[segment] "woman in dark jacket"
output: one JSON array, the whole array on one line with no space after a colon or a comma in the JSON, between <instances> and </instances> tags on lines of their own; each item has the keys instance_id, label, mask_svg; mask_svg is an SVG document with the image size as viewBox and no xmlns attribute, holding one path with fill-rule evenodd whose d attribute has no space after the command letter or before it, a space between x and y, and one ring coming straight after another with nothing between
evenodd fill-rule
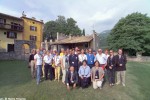
<instances>
[{"instance_id":1,"label":"woman in dark jacket","mask_svg":"<svg viewBox=\"0 0 150 100\"><path fill-rule=\"evenodd\" d=\"M113 86L115 83L115 69L116 65L115 58L113 51L114 50L110 50L110 55L107 60L107 68L106 66L107 70L108 76L110 86Z\"/></svg>"}]
</instances>

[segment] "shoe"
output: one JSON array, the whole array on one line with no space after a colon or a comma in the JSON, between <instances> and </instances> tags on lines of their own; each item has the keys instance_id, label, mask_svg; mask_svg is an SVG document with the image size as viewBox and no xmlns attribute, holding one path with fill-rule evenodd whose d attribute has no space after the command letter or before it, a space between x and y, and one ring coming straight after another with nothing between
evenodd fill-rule
<instances>
[{"instance_id":1,"label":"shoe","mask_svg":"<svg viewBox=\"0 0 150 100\"><path fill-rule=\"evenodd\" d=\"M100 86L99 88L101 91L102 87L102 86Z\"/></svg>"},{"instance_id":2,"label":"shoe","mask_svg":"<svg viewBox=\"0 0 150 100\"><path fill-rule=\"evenodd\" d=\"M39 82L37 82L37 85L39 85Z\"/></svg>"},{"instance_id":3,"label":"shoe","mask_svg":"<svg viewBox=\"0 0 150 100\"><path fill-rule=\"evenodd\" d=\"M116 85L119 85L120 83L121 82L117 82Z\"/></svg>"},{"instance_id":4,"label":"shoe","mask_svg":"<svg viewBox=\"0 0 150 100\"><path fill-rule=\"evenodd\" d=\"M123 83L122 84L125 88L125 84Z\"/></svg>"}]
</instances>

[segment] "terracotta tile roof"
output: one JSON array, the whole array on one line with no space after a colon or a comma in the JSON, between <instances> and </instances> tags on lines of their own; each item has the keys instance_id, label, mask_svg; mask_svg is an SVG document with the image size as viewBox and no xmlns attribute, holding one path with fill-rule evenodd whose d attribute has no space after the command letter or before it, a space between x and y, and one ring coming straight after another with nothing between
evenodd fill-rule
<instances>
[{"instance_id":1,"label":"terracotta tile roof","mask_svg":"<svg viewBox=\"0 0 150 100\"><path fill-rule=\"evenodd\" d=\"M81 43L90 42L93 38L92 34L91 36L87 36L73 37L69 38L69 37L55 42L50 43L52 44L68 44L77 43Z\"/></svg>"}]
</instances>

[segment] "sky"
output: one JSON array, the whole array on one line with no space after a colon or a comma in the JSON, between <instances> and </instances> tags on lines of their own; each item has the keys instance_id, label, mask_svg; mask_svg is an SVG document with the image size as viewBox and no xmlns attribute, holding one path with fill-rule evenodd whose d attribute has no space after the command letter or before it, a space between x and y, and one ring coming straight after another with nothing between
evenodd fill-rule
<instances>
[{"instance_id":1,"label":"sky","mask_svg":"<svg viewBox=\"0 0 150 100\"><path fill-rule=\"evenodd\" d=\"M94 31L91 30L95 30L98 34L99 33L105 30L111 30L114 26L121 18L126 16L134 12L141 12L142 14L146 14L150 17L150 0L0 0L0 12L3 13L19 17L23 16L22 15L23 10L27 16L28 17L34 17L38 20L44 20L44 22L57 19L57 16L60 15L67 17L65 18L70 18L70 17L76 20L78 25L81 29L85 29L86 34L90 34Z\"/></svg>"}]
</instances>

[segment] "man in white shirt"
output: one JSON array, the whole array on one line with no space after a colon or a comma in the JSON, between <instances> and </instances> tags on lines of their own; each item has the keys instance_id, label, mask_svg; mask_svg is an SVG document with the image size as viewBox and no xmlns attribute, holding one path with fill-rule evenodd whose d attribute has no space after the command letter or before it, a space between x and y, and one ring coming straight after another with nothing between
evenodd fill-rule
<instances>
[{"instance_id":1,"label":"man in white shirt","mask_svg":"<svg viewBox=\"0 0 150 100\"><path fill-rule=\"evenodd\" d=\"M34 59L37 71L37 86L40 82L41 75L42 67L42 55L40 54L40 50L38 49L35 51L37 52L35 56L34 55Z\"/></svg>"},{"instance_id":2,"label":"man in white shirt","mask_svg":"<svg viewBox=\"0 0 150 100\"><path fill-rule=\"evenodd\" d=\"M95 61L98 60L100 64L100 67L105 67L107 62L107 57L103 52L102 54L102 49L98 49L98 52L95 57Z\"/></svg>"},{"instance_id":3,"label":"man in white shirt","mask_svg":"<svg viewBox=\"0 0 150 100\"><path fill-rule=\"evenodd\" d=\"M50 76L49 77L51 81L53 78L53 74L52 63L53 57L50 52L51 51L47 51L47 54L45 55L43 61L44 59L45 67L44 65L45 71L44 69L45 73L45 80L49 79L48 78L48 70L50 74L49 73Z\"/></svg>"}]
</instances>

